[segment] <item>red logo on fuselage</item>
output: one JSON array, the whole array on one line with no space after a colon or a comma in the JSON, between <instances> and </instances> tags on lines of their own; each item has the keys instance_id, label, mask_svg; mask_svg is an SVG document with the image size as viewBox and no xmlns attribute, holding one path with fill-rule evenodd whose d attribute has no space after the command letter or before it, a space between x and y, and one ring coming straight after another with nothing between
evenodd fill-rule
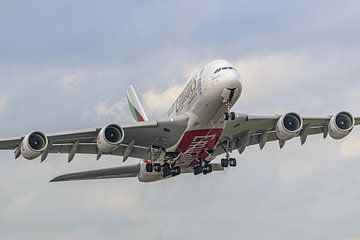
<instances>
[{"instance_id":1,"label":"red logo on fuselage","mask_svg":"<svg viewBox=\"0 0 360 240\"><path fill-rule=\"evenodd\" d=\"M208 155L206 150L213 150L215 147L222 133L223 129L219 128L212 129L194 130L185 132L183 137L178 147L177 146L177 151L182 153L175 164L181 167L185 168L196 165Z\"/></svg>"}]
</instances>

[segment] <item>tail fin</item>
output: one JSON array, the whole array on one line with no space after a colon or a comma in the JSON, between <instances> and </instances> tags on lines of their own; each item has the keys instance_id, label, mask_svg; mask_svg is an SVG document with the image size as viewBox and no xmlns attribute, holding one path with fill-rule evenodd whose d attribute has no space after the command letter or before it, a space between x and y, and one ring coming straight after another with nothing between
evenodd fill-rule
<instances>
[{"instance_id":1,"label":"tail fin","mask_svg":"<svg viewBox=\"0 0 360 240\"><path fill-rule=\"evenodd\" d=\"M134 120L138 122L147 121L148 121L148 119L146 115L138 97L132 85L130 85L127 90L127 98L131 114Z\"/></svg>"}]
</instances>

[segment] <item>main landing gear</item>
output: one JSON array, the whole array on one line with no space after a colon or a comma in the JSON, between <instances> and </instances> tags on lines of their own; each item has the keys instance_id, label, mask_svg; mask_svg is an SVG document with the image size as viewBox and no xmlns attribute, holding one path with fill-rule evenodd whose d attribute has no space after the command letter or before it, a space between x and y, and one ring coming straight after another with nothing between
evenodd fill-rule
<instances>
[{"instance_id":1,"label":"main landing gear","mask_svg":"<svg viewBox=\"0 0 360 240\"><path fill-rule=\"evenodd\" d=\"M168 163L164 163L162 166L160 163L156 163L152 164L153 163L147 163L145 166L145 168L146 172L150 172L149 173L154 171L157 172L161 172L162 170L162 175L163 177L174 176L172 177L177 176L181 174L181 168L178 166L173 166Z\"/></svg>"},{"instance_id":2,"label":"main landing gear","mask_svg":"<svg viewBox=\"0 0 360 240\"><path fill-rule=\"evenodd\" d=\"M212 172L213 168L212 170L212 165L208 163L205 163L204 166L201 164L199 165L194 167L193 169L194 175L198 175L202 173L205 175Z\"/></svg>"},{"instance_id":3,"label":"main landing gear","mask_svg":"<svg viewBox=\"0 0 360 240\"><path fill-rule=\"evenodd\" d=\"M150 149L151 156L150 160L146 163L145 168L146 172L150 173L153 172L161 173L162 171L162 176L165 177L172 176L176 176L181 174L181 169L179 166L175 166L175 164L176 160L180 153L176 152L166 152L164 148L156 146L151 146ZM164 159L160 161L159 159Z\"/></svg>"},{"instance_id":4,"label":"main landing gear","mask_svg":"<svg viewBox=\"0 0 360 240\"><path fill-rule=\"evenodd\" d=\"M236 159L234 158L224 158L222 159L221 160L221 165L223 168L230 167L228 166L232 167L236 167L237 163Z\"/></svg>"},{"instance_id":5,"label":"main landing gear","mask_svg":"<svg viewBox=\"0 0 360 240\"><path fill-rule=\"evenodd\" d=\"M236 159L234 158L230 158L231 144L231 142L230 141L226 141L226 145L221 145L224 150L226 155L225 158L221 159L221 165L223 168L232 167L236 167L237 163Z\"/></svg>"}]
</instances>

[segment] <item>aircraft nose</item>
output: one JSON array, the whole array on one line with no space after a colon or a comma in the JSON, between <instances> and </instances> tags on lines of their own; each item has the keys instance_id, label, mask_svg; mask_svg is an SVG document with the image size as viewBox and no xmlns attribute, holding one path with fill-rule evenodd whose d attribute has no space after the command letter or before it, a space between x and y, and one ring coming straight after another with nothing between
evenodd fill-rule
<instances>
[{"instance_id":1,"label":"aircraft nose","mask_svg":"<svg viewBox=\"0 0 360 240\"><path fill-rule=\"evenodd\" d=\"M237 72L233 71L230 71L224 75L223 79L226 86L226 88L233 89L242 89L242 85L240 76Z\"/></svg>"}]
</instances>

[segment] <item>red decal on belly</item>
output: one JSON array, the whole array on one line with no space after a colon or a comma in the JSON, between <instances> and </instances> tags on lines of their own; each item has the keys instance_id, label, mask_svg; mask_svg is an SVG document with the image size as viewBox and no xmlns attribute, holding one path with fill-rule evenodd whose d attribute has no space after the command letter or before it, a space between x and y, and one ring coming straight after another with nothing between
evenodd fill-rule
<instances>
[{"instance_id":1,"label":"red decal on belly","mask_svg":"<svg viewBox=\"0 0 360 240\"><path fill-rule=\"evenodd\" d=\"M214 129L210 129L194 130L185 132L183 137L177 149L178 152L182 152L182 155L178 159L176 164L180 166L185 168L191 166L197 165L199 160L201 153L207 150L213 150L218 142L219 139L222 133L223 129L219 128Z\"/></svg>"}]
</instances>

